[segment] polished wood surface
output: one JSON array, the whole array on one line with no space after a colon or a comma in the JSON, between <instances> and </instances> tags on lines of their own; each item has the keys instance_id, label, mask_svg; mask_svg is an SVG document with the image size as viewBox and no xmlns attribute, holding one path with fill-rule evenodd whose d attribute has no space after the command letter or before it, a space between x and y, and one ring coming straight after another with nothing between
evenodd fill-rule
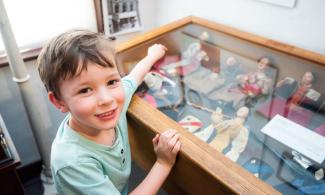
<instances>
[{"instance_id":1,"label":"polished wood surface","mask_svg":"<svg viewBox=\"0 0 325 195\"><path fill-rule=\"evenodd\" d=\"M181 127L174 121L135 95L128 110L129 135L133 159L142 167L148 171L153 164L155 159L151 140L156 133L161 133L167 129L172 128L180 131L182 145L180 153L174 168L166 183L166 190L172 194L200 194L204 191L204 194L281 194L269 185L260 180L220 153L212 148L207 144L201 141Z\"/></svg>"}]
</instances>

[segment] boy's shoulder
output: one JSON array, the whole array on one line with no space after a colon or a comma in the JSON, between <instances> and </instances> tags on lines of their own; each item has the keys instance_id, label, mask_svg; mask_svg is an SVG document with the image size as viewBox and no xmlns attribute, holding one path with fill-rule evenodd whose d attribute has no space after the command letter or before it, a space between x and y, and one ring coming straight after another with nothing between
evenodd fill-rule
<instances>
[{"instance_id":1,"label":"boy's shoulder","mask_svg":"<svg viewBox=\"0 0 325 195\"><path fill-rule=\"evenodd\" d=\"M132 89L136 89L137 87L137 85L135 79L130 76L131 75L127 75L123 77L122 78L123 86L126 88Z\"/></svg>"},{"instance_id":2,"label":"boy's shoulder","mask_svg":"<svg viewBox=\"0 0 325 195\"><path fill-rule=\"evenodd\" d=\"M97 164L100 162L95 159L92 151L82 146L76 141L58 140L56 137L52 144L51 159L51 165L55 172L63 168L71 166L75 166L79 164L86 163L93 163Z\"/></svg>"},{"instance_id":3,"label":"boy's shoulder","mask_svg":"<svg viewBox=\"0 0 325 195\"><path fill-rule=\"evenodd\" d=\"M66 124L68 117L65 118L59 128L56 136L52 144L51 153L51 165L55 172L65 167L78 165L84 163L94 163L98 164L99 162L96 157L96 153L94 149L88 147L80 139L76 132L73 132L73 130L68 128Z\"/></svg>"}]
</instances>

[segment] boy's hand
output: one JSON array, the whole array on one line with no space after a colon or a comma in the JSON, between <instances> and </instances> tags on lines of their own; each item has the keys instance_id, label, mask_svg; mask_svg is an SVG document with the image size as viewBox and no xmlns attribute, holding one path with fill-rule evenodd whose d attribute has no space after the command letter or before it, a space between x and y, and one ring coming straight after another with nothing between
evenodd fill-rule
<instances>
[{"instance_id":1,"label":"boy's hand","mask_svg":"<svg viewBox=\"0 0 325 195\"><path fill-rule=\"evenodd\" d=\"M148 48L148 52L146 57L139 61L137 65L133 68L129 75L134 79L137 85L140 85L142 82L145 76L150 70L156 61L158 61L160 58L164 56L167 50L168 49L164 46L160 44L154 44Z\"/></svg>"},{"instance_id":2,"label":"boy's hand","mask_svg":"<svg viewBox=\"0 0 325 195\"><path fill-rule=\"evenodd\" d=\"M167 49L164 45L160 44L155 44L151 46L148 49L148 51L147 56L155 61L159 60L160 58L164 56L167 50Z\"/></svg>"},{"instance_id":3,"label":"boy's hand","mask_svg":"<svg viewBox=\"0 0 325 195\"><path fill-rule=\"evenodd\" d=\"M176 130L171 129L166 131L159 135L158 133L152 140L153 142L154 150L156 154L157 158L157 162L164 166L171 167L175 164L176 156L180 149L181 145L180 141L179 140L180 135L178 134Z\"/></svg>"}]
</instances>

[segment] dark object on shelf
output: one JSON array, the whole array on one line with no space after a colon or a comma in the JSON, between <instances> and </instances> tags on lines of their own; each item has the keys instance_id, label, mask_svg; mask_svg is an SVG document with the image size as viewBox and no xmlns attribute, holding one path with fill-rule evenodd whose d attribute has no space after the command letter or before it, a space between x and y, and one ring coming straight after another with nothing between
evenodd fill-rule
<instances>
[{"instance_id":1,"label":"dark object on shelf","mask_svg":"<svg viewBox=\"0 0 325 195\"><path fill-rule=\"evenodd\" d=\"M0 132L1 144L0 150L1 150L0 154L1 158L0 169L0 178L1 190L1 194L25 194L25 191L21 182L20 178L19 178L17 173L16 168L20 163L20 159L13 143L7 129L6 129L4 121L3 122L2 118L0 114Z\"/></svg>"},{"instance_id":2,"label":"dark object on shelf","mask_svg":"<svg viewBox=\"0 0 325 195\"><path fill-rule=\"evenodd\" d=\"M0 127L0 164L2 164L13 160L13 158L8 146L7 143L5 136L2 130L1 125Z\"/></svg>"}]
</instances>

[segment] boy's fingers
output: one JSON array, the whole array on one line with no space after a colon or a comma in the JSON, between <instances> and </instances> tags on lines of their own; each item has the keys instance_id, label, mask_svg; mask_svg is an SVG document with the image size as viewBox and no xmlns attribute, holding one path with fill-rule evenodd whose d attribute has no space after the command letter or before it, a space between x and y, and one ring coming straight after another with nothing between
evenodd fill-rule
<instances>
[{"instance_id":1,"label":"boy's fingers","mask_svg":"<svg viewBox=\"0 0 325 195\"><path fill-rule=\"evenodd\" d=\"M176 130L169 129L171 130L168 130L162 133L159 140L161 140L162 145L163 144L167 144L166 145L170 150L174 147L173 145L171 146L169 145L173 143L169 143L171 139L173 139L174 136L178 134Z\"/></svg>"},{"instance_id":2,"label":"boy's fingers","mask_svg":"<svg viewBox=\"0 0 325 195\"><path fill-rule=\"evenodd\" d=\"M162 133L163 136L167 138L171 138L176 132L176 130L170 129Z\"/></svg>"},{"instance_id":3,"label":"boy's fingers","mask_svg":"<svg viewBox=\"0 0 325 195\"><path fill-rule=\"evenodd\" d=\"M154 145L158 144L159 138L159 134L156 134L154 138L152 140L153 144L156 144Z\"/></svg>"},{"instance_id":4,"label":"boy's fingers","mask_svg":"<svg viewBox=\"0 0 325 195\"><path fill-rule=\"evenodd\" d=\"M171 133L173 130L174 129L169 129L165 131L161 134L163 135Z\"/></svg>"},{"instance_id":5,"label":"boy's fingers","mask_svg":"<svg viewBox=\"0 0 325 195\"><path fill-rule=\"evenodd\" d=\"M175 134L169 141L168 144L168 148L172 151L175 146L175 145L178 141L180 136L179 134Z\"/></svg>"},{"instance_id":6,"label":"boy's fingers","mask_svg":"<svg viewBox=\"0 0 325 195\"><path fill-rule=\"evenodd\" d=\"M177 154L179 151L181 147L181 142L178 140L175 145L173 149L172 148L172 153Z\"/></svg>"},{"instance_id":7,"label":"boy's fingers","mask_svg":"<svg viewBox=\"0 0 325 195\"><path fill-rule=\"evenodd\" d=\"M166 52L168 50L166 46L165 48L165 46L161 44L161 45Z\"/></svg>"}]
</instances>

